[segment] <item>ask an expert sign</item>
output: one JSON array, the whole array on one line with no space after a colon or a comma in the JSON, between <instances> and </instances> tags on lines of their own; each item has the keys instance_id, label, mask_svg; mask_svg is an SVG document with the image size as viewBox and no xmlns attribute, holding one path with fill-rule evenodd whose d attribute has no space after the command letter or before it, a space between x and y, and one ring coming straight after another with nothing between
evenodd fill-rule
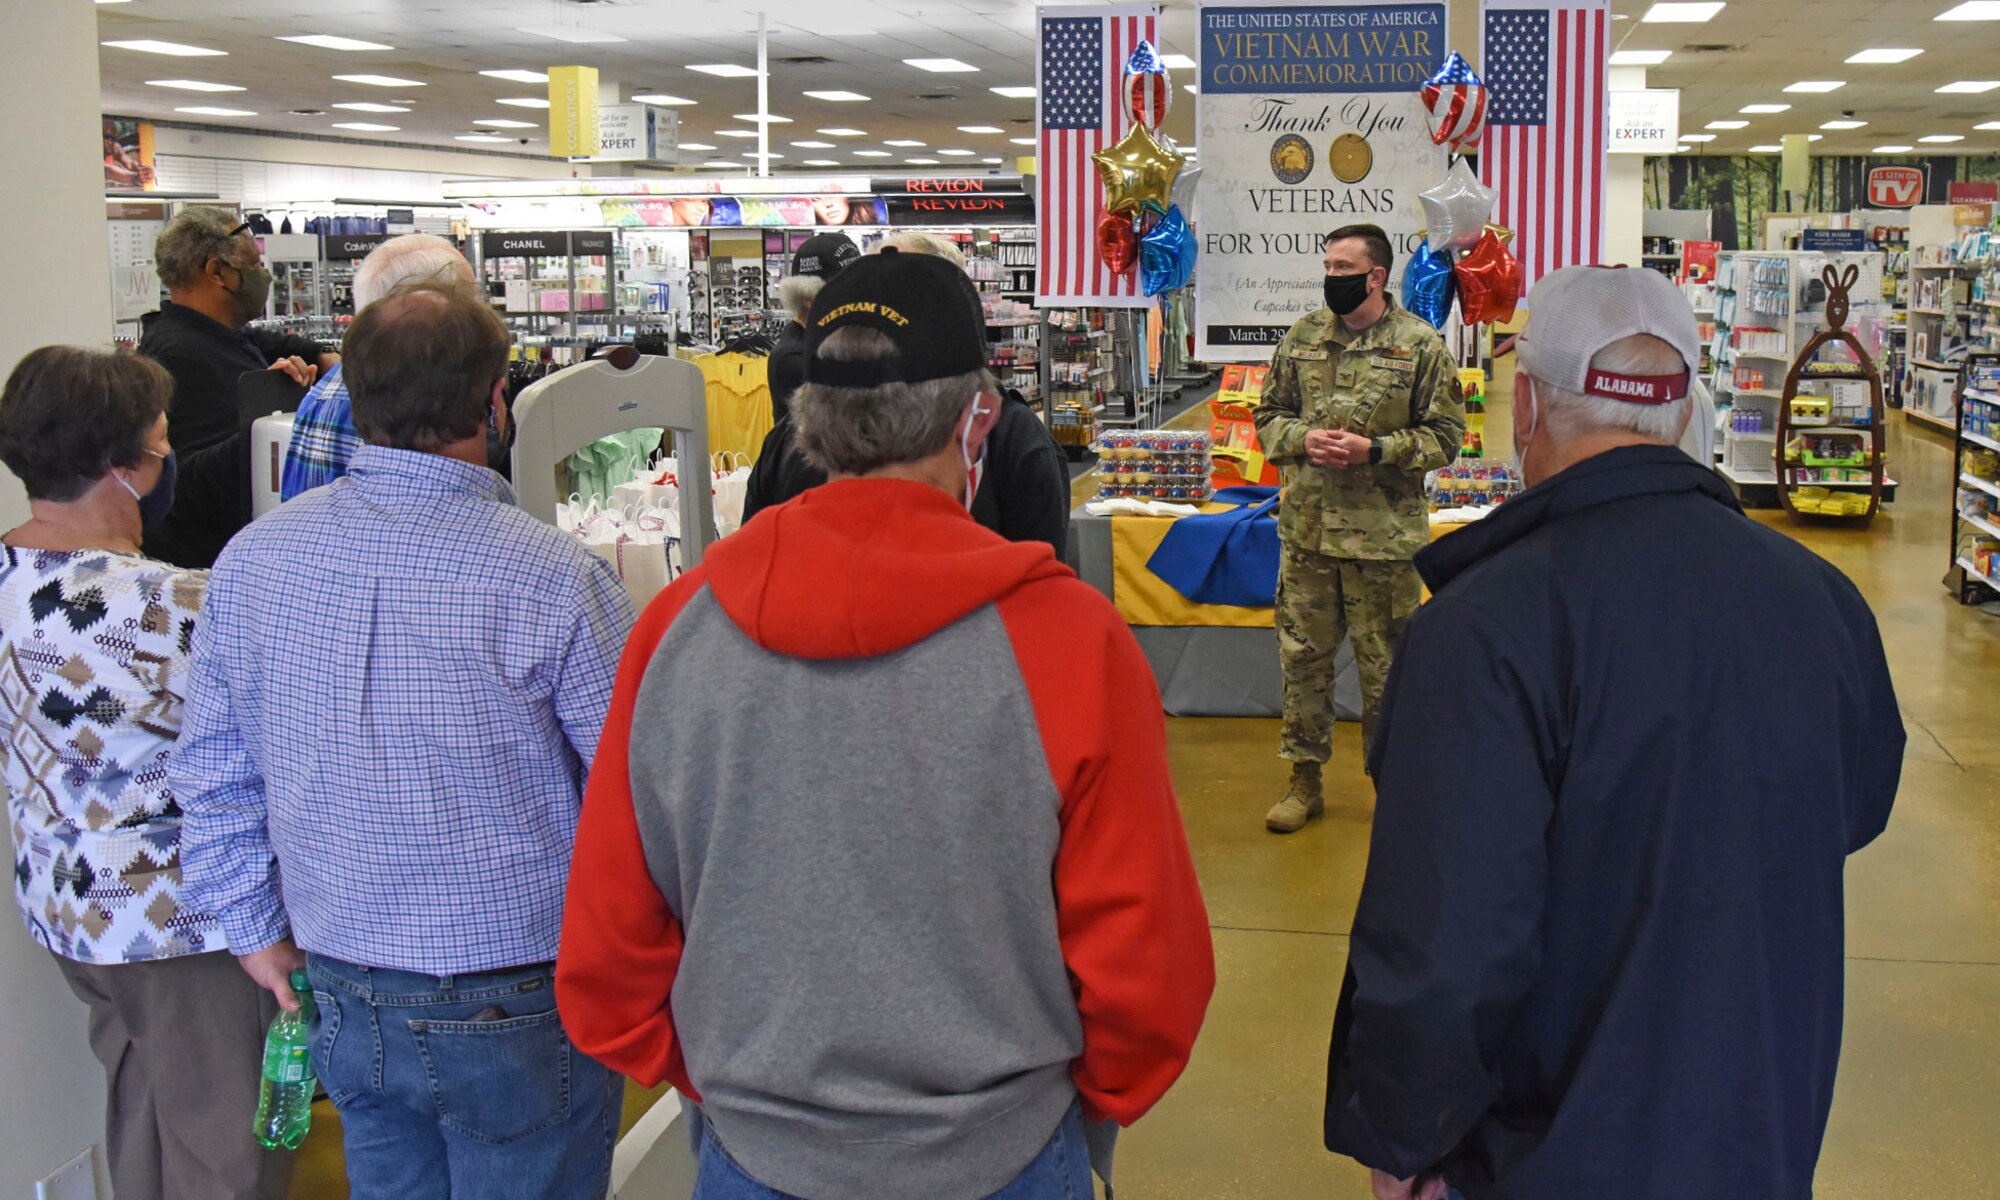
<instances>
[{"instance_id":1,"label":"ask an expert sign","mask_svg":"<svg viewBox=\"0 0 2000 1200\"><path fill-rule=\"evenodd\" d=\"M1326 233L1345 224L1374 223L1386 230L1398 254L1392 290L1425 222L1418 194L1444 175L1447 153L1430 139L1418 90L1446 58L1447 4L1238 4L1204 4L1199 11L1198 114L1202 174L1196 199L1201 257L1196 288L1196 358L1212 361L1265 361L1293 323L1321 306L1321 243Z\"/></svg>"}]
</instances>

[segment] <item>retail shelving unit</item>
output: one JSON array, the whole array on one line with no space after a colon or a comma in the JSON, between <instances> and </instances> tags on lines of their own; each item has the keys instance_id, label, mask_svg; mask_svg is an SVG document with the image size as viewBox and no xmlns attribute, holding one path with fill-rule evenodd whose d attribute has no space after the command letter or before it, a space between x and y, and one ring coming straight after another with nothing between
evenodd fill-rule
<instances>
[{"instance_id":1,"label":"retail shelving unit","mask_svg":"<svg viewBox=\"0 0 2000 1200\"><path fill-rule=\"evenodd\" d=\"M1970 355L1965 363L1959 419L1955 427L1954 464L1955 489L1948 546L1951 557L1945 581L1962 603L1986 602L2000 597L2000 565L1989 561L1987 572L1980 569L1981 542L2000 544L2000 353L1980 352Z\"/></svg>"},{"instance_id":2,"label":"retail shelving unit","mask_svg":"<svg viewBox=\"0 0 2000 1200\"><path fill-rule=\"evenodd\" d=\"M1858 267L1855 295L1869 297L1880 294L1883 256L1879 251L1842 254L1790 251L1723 252L1718 261L1712 388L1717 400L1721 452L1718 470L1747 507L1780 506L1778 465L1780 405L1785 402L1785 381L1818 316L1825 297L1813 297L1811 288L1828 262ZM1867 472L1850 473L1836 468L1814 468L1818 475L1789 475L1797 483L1844 489L1874 488ZM1897 481L1885 478L1881 483L1883 501L1894 501Z\"/></svg>"},{"instance_id":3,"label":"retail shelving unit","mask_svg":"<svg viewBox=\"0 0 2000 1200\"><path fill-rule=\"evenodd\" d=\"M1907 368L1903 373L1901 397L1906 419L1912 426L1954 437L1959 424L1959 364L1951 360L1958 348L1967 343L1976 318L1971 300L1971 276L1982 270L1979 261L1961 261L1955 245L1920 247L1910 261L1905 315L1905 348Z\"/></svg>"},{"instance_id":4,"label":"retail shelving unit","mask_svg":"<svg viewBox=\"0 0 2000 1200\"><path fill-rule=\"evenodd\" d=\"M1885 480L1884 408L1881 381L1869 349L1847 329L1851 294L1861 276L1861 266L1851 263L1840 268L1825 266L1821 280L1827 292L1825 327L1806 342L1788 371L1778 415L1778 497L1783 508L1797 521L1804 515L1868 524L1880 510ZM1851 496L1833 491L1823 475L1836 470L1843 479L1854 475L1857 467L1866 475L1869 489L1865 502L1848 508ZM1819 489L1818 503L1809 504L1804 489ZM1840 392L1844 386L1864 392L1865 399ZM1880 279L1869 279L1871 291L1879 295Z\"/></svg>"}]
</instances>

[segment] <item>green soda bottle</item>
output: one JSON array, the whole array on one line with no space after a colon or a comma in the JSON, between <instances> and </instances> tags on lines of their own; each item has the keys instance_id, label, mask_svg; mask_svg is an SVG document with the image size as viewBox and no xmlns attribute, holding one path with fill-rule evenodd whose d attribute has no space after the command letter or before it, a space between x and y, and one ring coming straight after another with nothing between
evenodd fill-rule
<instances>
[{"instance_id":1,"label":"green soda bottle","mask_svg":"<svg viewBox=\"0 0 2000 1200\"><path fill-rule=\"evenodd\" d=\"M280 1012L267 1033L262 1071L261 1097L253 1128L260 1143L267 1149L296 1149L302 1144L310 1128L312 1102L317 1084L311 1061L309 1028L314 1012L314 1001L306 971L293 970L289 982L302 1007L297 1013Z\"/></svg>"}]
</instances>

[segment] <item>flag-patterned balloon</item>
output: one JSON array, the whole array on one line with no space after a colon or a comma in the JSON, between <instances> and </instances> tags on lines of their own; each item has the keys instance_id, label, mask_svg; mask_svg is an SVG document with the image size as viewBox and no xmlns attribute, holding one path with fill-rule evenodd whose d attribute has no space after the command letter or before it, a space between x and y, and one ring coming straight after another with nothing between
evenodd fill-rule
<instances>
[{"instance_id":1,"label":"flag-patterned balloon","mask_svg":"<svg viewBox=\"0 0 2000 1200\"><path fill-rule=\"evenodd\" d=\"M1127 60L1122 81L1122 98L1127 113L1132 119L1150 129L1158 130L1171 108L1173 96L1168 71L1151 41L1140 40Z\"/></svg>"},{"instance_id":2,"label":"flag-patterned balloon","mask_svg":"<svg viewBox=\"0 0 2000 1200\"><path fill-rule=\"evenodd\" d=\"M1420 95L1427 112L1430 132L1435 144L1449 144L1453 149L1462 151L1466 145L1477 141L1484 127L1488 101L1488 90L1459 52L1449 52L1443 65L1423 86Z\"/></svg>"}]
</instances>

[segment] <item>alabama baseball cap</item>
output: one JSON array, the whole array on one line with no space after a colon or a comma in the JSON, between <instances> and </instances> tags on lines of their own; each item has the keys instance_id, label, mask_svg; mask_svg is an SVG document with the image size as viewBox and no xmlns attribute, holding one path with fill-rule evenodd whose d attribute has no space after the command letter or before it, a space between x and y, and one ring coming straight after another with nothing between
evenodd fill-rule
<instances>
[{"instance_id":1,"label":"alabama baseball cap","mask_svg":"<svg viewBox=\"0 0 2000 1200\"><path fill-rule=\"evenodd\" d=\"M862 257L829 279L815 300L806 339L808 381L838 387L874 387L891 381L916 382L975 373L985 368L984 313L977 292L964 272L946 259L926 254L905 254L886 246L880 252ZM819 352L829 335L853 325L876 329L893 341L896 351L884 359L862 362L827 360Z\"/></svg>"},{"instance_id":2,"label":"alabama baseball cap","mask_svg":"<svg viewBox=\"0 0 2000 1200\"><path fill-rule=\"evenodd\" d=\"M1700 358L1701 340L1690 303L1664 274L1642 268L1571 266L1544 276L1533 285L1529 321L1516 346L1520 368L1537 379L1572 392L1641 404L1664 404L1691 394ZM1662 338L1680 354L1686 369L1671 375L1633 376L1592 369L1591 361L1606 346L1638 333Z\"/></svg>"},{"instance_id":3,"label":"alabama baseball cap","mask_svg":"<svg viewBox=\"0 0 2000 1200\"><path fill-rule=\"evenodd\" d=\"M806 240L793 255L791 266L793 276L830 277L861 256L860 248L844 233L828 232L814 235Z\"/></svg>"}]
</instances>

